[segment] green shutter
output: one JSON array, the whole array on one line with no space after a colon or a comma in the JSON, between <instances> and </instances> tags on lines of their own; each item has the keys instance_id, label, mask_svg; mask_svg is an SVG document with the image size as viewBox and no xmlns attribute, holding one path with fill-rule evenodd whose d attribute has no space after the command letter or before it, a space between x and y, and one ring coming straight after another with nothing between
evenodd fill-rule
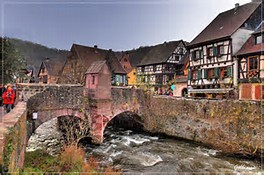
<instances>
[{"instance_id":1,"label":"green shutter","mask_svg":"<svg viewBox=\"0 0 265 175\"><path fill-rule=\"evenodd\" d=\"M200 58L203 58L203 52L204 51L200 50Z\"/></svg>"},{"instance_id":2,"label":"green shutter","mask_svg":"<svg viewBox=\"0 0 265 175\"><path fill-rule=\"evenodd\" d=\"M191 80L192 78L192 71L190 69L188 72L188 80Z\"/></svg>"},{"instance_id":3,"label":"green shutter","mask_svg":"<svg viewBox=\"0 0 265 175\"><path fill-rule=\"evenodd\" d=\"M208 69L204 69L204 79L207 79L208 77Z\"/></svg>"},{"instance_id":4,"label":"green shutter","mask_svg":"<svg viewBox=\"0 0 265 175\"><path fill-rule=\"evenodd\" d=\"M199 81L202 77L202 70L198 70L198 79Z\"/></svg>"},{"instance_id":5,"label":"green shutter","mask_svg":"<svg viewBox=\"0 0 265 175\"><path fill-rule=\"evenodd\" d=\"M230 67L227 67L227 76L230 77L232 76L232 67L228 66Z\"/></svg>"},{"instance_id":6,"label":"green shutter","mask_svg":"<svg viewBox=\"0 0 265 175\"><path fill-rule=\"evenodd\" d=\"M217 56L218 55L218 51L217 47L213 47L213 56Z\"/></svg>"},{"instance_id":7,"label":"green shutter","mask_svg":"<svg viewBox=\"0 0 265 175\"><path fill-rule=\"evenodd\" d=\"M193 61L195 57L195 52L193 50L191 53L191 61Z\"/></svg>"},{"instance_id":8,"label":"green shutter","mask_svg":"<svg viewBox=\"0 0 265 175\"><path fill-rule=\"evenodd\" d=\"M219 68L214 68L214 77L217 78L219 77Z\"/></svg>"}]
</instances>

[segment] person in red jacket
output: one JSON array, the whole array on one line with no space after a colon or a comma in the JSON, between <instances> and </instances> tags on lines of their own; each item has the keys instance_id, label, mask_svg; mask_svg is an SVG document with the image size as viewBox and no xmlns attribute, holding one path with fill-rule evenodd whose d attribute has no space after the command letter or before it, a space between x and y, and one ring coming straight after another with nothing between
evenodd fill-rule
<instances>
[{"instance_id":1,"label":"person in red jacket","mask_svg":"<svg viewBox=\"0 0 265 175\"><path fill-rule=\"evenodd\" d=\"M4 107L5 107L7 113L9 113L11 109L13 104L14 104L15 93L12 88L11 85L7 85L7 88L2 95Z\"/></svg>"}]
</instances>

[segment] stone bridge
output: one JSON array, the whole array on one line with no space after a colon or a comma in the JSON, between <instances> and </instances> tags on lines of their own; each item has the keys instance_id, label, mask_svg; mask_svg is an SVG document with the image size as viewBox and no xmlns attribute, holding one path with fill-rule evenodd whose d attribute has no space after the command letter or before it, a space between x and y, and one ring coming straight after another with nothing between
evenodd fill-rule
<instances>
[{"instance_id":1,"label":"stone bridge","mask_svg":"<svg viewBox=\"0 0 265 175\"><path fill-rule=\"evenodd\" d=\"M142 109L145 105L147 96L141 89L122 88L116 87L111 88L111 98L107 99L94 99L89 97L87 91L89 90L84 87L79 85L59 85L57 84L53 85L31 84L17 84L17 92L18 106L23 106L20 113L21 117L12 117L12 112L3 117L6 122L12 118L12 121L9 126L17 125L19 129L26 128L23 132L19 131L25 135L19 137L21 143L17 148L17 152L13 160L17 166L21 168L23 166L25 149L28 141L33 132L43 123L57 117L71 116L79 118L83 120L87 117L90 127L90 137L92 138L92 142L99 144L103 142L103 132L109 121L119 114L126 112L130 112L141 116ZM135 121L142 124L144 123L137 117ZM11 115L11 117L6 117Z\"/></svg>"},{"instance_id":2,"label":"stone bridge","mask_svg":"<svg viewBox=\"0 0 265 175\"><path fill-rule=\"evenodd\" d=\"M103 139L103 133L106 126L114 117L120 114L129 112L138 116L132 119L141 124L147 132L162 133L172 136L203 143L226 152L249 154L258 154L263 148L263 128L264 104L259 102L248 102L221 100L220 101L206 100L181 99L167 96L152 96L151 93L138 89L111 87L111 97L98 99L89 97L87 88L77 85L51 85L29 84L18 84L18 103L15 109L3 117L3 121L0 125L10 126L15 125L14 130L15 136L13 140L13 147L10 158L6 161L10 172L15 172L23 166L25 150L28 140L35 129L43 123L55 117L72 116L82 119L88 118L90 126L90 136L95 143L102 143ZM33 120L33 113L36 118Z\"/></svg>"}]
</instances>

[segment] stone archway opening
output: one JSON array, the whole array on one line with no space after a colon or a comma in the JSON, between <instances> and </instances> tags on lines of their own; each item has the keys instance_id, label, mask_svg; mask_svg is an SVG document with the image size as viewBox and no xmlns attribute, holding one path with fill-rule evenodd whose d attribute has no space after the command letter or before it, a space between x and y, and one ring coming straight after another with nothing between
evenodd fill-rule
<instances>
[{"instance_id":1,"label":"stone archway opening","mask_svg":"<svg viewBox=\"0 0 265 175\"><path fill-rule=\"evenodd\" d=\"M53 118L53 119L47 121L43 123L36 128L34 128L34 130L29 137L26 149L26 152L29 152L39 150L46 150L44 151L51 155L55 155L59 153L61 149L62 145L62 140L63 138L61 133L58 129L57 124L58 120L57 118Z\"/></svg>"},{"instance_id":2,"label":"stone archway opening","mask_svg":"<svg viewBox=\"0 0 265 175\"><path fill-rule=\"evenodd\" d=\"M60 116L56 116L44 122L42 122L35 120L28 120L29 124L28 125L28 139L26 151L34 151L38 149L44 150L51 155L55 155L59 153L63 147L67 144L76 144L78 145L80 140L82 140L88 136L90 128L87 128L88 124L84 122L81 118L75 116L67 115Z\"/></svg>"},{"instance_id":3,"label":"stone archway opening","mask_svg":"<svg viewBox=\"0 0 265 175\"><path fill-rule=\"evenodd\" d=\"M128 111L124 112L123 112L115 116L108 122L107 127L111 127L115 129L120 128L128 130L130 130L138 132L142 132L144 128L143 122L140 116L135 113Z\"/></svg>"},{"instance_id":4,"label":"stone archway opening","mask_svg":"<svg viewBox=\"0 0 265 175\"><path fill-rule=\"evenodd\" d=\"M182 96L182 97L186 97L188 93L188 92L187 88L183 88L181 92Z\"/></svg>"}]
</instances>

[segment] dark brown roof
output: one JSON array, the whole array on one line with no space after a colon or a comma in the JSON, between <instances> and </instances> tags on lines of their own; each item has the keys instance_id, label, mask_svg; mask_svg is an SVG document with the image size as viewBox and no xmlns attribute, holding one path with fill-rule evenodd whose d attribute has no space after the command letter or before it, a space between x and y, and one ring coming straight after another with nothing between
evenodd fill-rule
<instances>
[{"instance_id":1,"label":"dark brown roof","mask_svg":"<svg viewBox=\"0 0 265 175\"><path fill-rule=\"evenodd\" d=\"M110 51L109 51L106 56L105 59L107 62L107 64L111 72L114 72L116 74L127 74L125 70L124 70L122 66L118 60L118 58L116 57L114 52Z\"/></svg>"},{"instance_id":2,"label":"dark brown roof","mask_svg":"<svg viewBox=\"0 0 265 175\"><path fill-rule=\"evenodd\" d=\"M100 73L100 71L101 71L103 67L106 62L107 61L96 61L91 64L91 65L88 69L86 73L86 74L93 73Z\"/></svg>"},{"instance_id":3,"label":"dark brown roof","mask_svg":"<svg viewBox=\"0 0 265 175\"><path fill-rule=\"evenodd\" d=\"M60 62L56 60L52 59L49 58L42 62L40 68L41 70L42 64L45 67L48 73L48 75L55 76L59 76L59 73L62 71L64 64L63 64ZM40 73L40 69L39 71L38 74Z\"/></svg>"},{"instance_id":4,"label":"dark brown roof","mask_svg":"<svg viewBox=\"0 0 265 175\"><path fill-rule=\"evenodd\" d=\"M182 40L178 40L180 41L176 41L166 42L162 44L157 45L153 47L152 48L144 57L140 63L139 62L138 66L154 64L157 64L166 62L173 52L178 46Z\"/></svg>"},{"instance_id":5,"label":"dark brown roof","mask_svg":"<svg viewBox=\"0 0 265 175\"><path fill-rule=\"evenodd\" d=\"M255 44L255 37L253 34L242 47L238 52L237 55L238 56L249 54L255 53L264 52L264 43L259 44Z\"/></svg>"},{"instance_id":6,"label":"dark brown roof","mask_svg":"<svg viewBox=\"0 0 265 175\"><path fill-rule=\"evenodd\" d=\"M231 36L250 16L257 8L260 4L261 3L251 3L253 2L240 6L235 10L235 8L232 9L219 14L199 35L197 35L189 45L189 46L193 46L197 44L207 42L213 40L219 39Z\"/></svg>"},{"instance_id":7,"label":"dark brown roof","mask_svg":"<svg viewBox=\"0 0 265 175\"><path fill-rule=\"evenodd\" d=\"M75 44L72 45L71 51L76 53L77 57L82 60L82 62L86 68L91 66L93 62L98 61L107 61L108 66L110 66L110 70L113 71L115 72L113 73L121 73L126 74L125 69L124 71L113 51L109 50L106 50L98 48L86 46Z\"/></svg>"}]
</instances>

